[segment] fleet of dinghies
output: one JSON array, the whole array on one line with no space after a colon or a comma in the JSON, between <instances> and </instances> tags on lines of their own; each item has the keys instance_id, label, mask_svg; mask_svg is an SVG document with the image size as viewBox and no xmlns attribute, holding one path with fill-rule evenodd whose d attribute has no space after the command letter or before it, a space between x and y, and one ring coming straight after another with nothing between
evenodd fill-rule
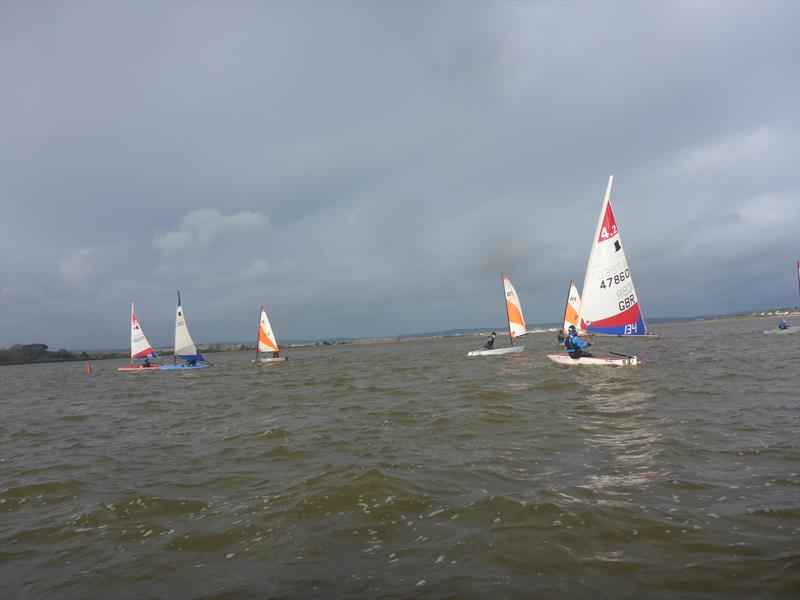
<instances>
[{"instance_id":1,"label":"fleet of dinghies","mask_svg":"<svg viewBox=\"0 0 800 600\"><path fill-rule=\"evenodd\" d=\"M157 358L157 354L150 344L141 328L134 310L134 304L131 302L131 359L137 361L145 361L141 364L132 364L119 367L117 371L130 372L140 372L158 370L192 370L206 368L211 366L198 350L190 334L181 300L180 291L177 291L177 299L173 360L173 364L152 365L149 360ZM265 363L273 363L285 361L285 357L279 357L280 350L265 309L261 306L256 353L256 359L252 362ZM261 356L261 353L269 353L269 356ZM184 362L178 364L178 357Z\"/></svg>"},{"instance_id":2,"label":"fleet of dinghies","mask_svg":"<svg viewBox=\"0 0 800 600\"><path fill-rule=\"evenodd\" d=\"M178 291L178 303L176 313L173 365L151 365L149 361L157 356L141 329L132 302L131 307L131 360L143 360L144 364L134 364L118 367L118 371L129 372L139 372L157 370L181 370L206 368L210 365L198 351L189 332L181 302L180 291ZM176 358L180 358L185 362L178 364Z\"/></svg>"},{"instance_id":3,"label":"fleet of dinghies","mask_svg":"<svg viewBox=\"0 0 800 600\"><path fill-rule=\"evenodd\" d=\"M570 281L564 313L562 334L573 326L579 335L631 338L656 337L648 332L621 239L620 232L610 200L613 178L613 174L609 179L592 243L581 295L574 281ZM131 307L131 360L144 362L120 367L119 371L181 370L206 368L209 364L199 352L190 335L179 292L176 314L173 365L151 365L150 360L158 357L140 327L132 302ZM528 333L517 293L509 278L501 273L510 346L494 349L490 343L483 349L468 352L468 357L500 355L523 352L524 346L516 345L514 341ZM280 356L280 349L265 308L260 308L256 354L252 362L260 364L282 362L287 359ZM608 352L611 356L584 355L574 359L567 353L550 353L546 356L555 363L567 365L607 365L624 366L640 364L638 356ZM800 330L800 325L765 331L765 334ZM800 286L800 261L797 262L798 284ZM178 357L184 362L178 364ZM559 341L565 340L560 334Z\"/></svg>"}]
</instances>

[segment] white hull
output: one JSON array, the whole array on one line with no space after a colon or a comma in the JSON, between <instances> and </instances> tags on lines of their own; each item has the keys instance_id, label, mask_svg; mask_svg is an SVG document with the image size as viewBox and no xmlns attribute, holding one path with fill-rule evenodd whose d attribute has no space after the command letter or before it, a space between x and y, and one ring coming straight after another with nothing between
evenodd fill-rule
<instances>
[{"instance_id":1,"label":"white hull","mask_svg":"<svg viewBox=\"0 0 800 600\"><path fill-rule=\"evenodd\" d=\"M469 357L476 356L498 355L512 353L516 353L524 351L524 346L513 346L509 347L489 350L479 350L471 351L466 355Z\"/></svg>"},{"instance_id":2,"label":"white hull","mask_svg":"<svg viewBox=\"0 0 800 600\"><path fill-rule=\"evenodd\" d=\"M554 362L565 365L571 365L575 364L582 365L628 366L637 365L638 363L637 357L633 356L629 358L622 357L618 358L606 357L581 357L577 359L573 359L566 354L547 354L547 357Z\"/></svg>"},{"instance_id":3,"label":"white hull","mask_svg":"<svg viewBox=\"0 0 800 600\"><path fill-rule=\"evenodd\" d=\"M268 357L270 358L263 358L253 359L252 362L262 364L270 363L283 362L287 360L287 357L280 357L274 358Z\"/></svg>"},{"instance_id":4,"label":"white hull","mask_svg":"<svg viewBox=\"0 0 800 600\"><path fill-rule=\"evenodd\" d=\"M787 333L796 332L800 331L800 326L790 326L784 329L779 329L777 328L763 331L766 334L780 334Z\"/></svg>"}]
</instances>

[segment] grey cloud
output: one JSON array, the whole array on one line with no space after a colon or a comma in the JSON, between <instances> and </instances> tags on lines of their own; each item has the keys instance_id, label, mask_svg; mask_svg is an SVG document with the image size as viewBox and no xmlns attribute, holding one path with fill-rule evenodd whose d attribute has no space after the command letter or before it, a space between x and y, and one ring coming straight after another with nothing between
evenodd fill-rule
<instances>
[{"instance_id":1,"label":"grey cloud","mask_svg":"<svg viewBox=\"0 0 800 600\"><path fill-rule=\"evenodd\" d=\"M3 2L0 6L0 345L37 340L61 347L126 345L129 302L134 299L152 343L169 343L175 290L181 288L195 340L251 339L258 306L266 304L279 337L367 336L501 323L499 273L510 274L530 322L558 320L570 277L581 283L607 176L615 173L614 207L646 316L672 316L798 303L791 265L800 253L798 79L799 6L781 2L515 3L277 3ZM57 329L41 320L42 313L64 325Z\"/></svg>"}]
</instances>

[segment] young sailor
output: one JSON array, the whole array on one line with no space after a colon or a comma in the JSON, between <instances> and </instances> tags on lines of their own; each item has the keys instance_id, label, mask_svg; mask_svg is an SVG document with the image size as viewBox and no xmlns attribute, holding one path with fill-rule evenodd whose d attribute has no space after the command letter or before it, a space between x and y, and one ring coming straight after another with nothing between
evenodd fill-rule
<instances>
[{"instance_id":1,"label":"young sailor","mask_svg":"<svg viewBox=\"0 0 800 600\"><path fill-rule=\"evenodd\" d=\"M569 328L567 335L564 341L564 345L566 348L570 357L571 358L576 360L582 356L591 357L592 354L582 351L592 345L582 341L577 334L576 326L572 325Z\"/></svg>"},{"instance_id":2,"label":"young sailor","mask_svg":"<svg viewBox=\"0 0 800 600\"><path fill-rule=\"evenodd\" d=\"M787 329L788 326L786 321L783 319L781 319L778 324L778 329L781 330Z\"/></svg>"},{"instance_id":3,"label":"young sailor","mask_svg":"<svg viewBox=\"0 0 800 600\"><path fill-rule=\"evenodd\" d=\"M488 339L484 346L484 349L488 350L492 350L495 341L496 335L495 331L494 333L493 331L491 335Z\"/></svg>"}]
</instances>

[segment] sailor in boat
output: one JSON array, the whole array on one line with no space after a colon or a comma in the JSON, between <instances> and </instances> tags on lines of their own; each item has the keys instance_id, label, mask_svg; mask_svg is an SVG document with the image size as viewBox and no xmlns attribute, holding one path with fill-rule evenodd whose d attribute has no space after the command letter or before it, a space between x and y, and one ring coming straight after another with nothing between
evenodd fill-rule
<instances>
[{"instance_id":1,"label":"sailor in boat","mask_svg":"<svg viewBox=\"0 0 800 600\"><path fill-rule=\"evenodd\" d=\"M272 356L272 358L279 358L280 354L280 352L278 351L273 351Z\"/></svg>"},{"instance_id":2,"label":"sailor in boat","mask_svg":"<svg viewBox=\"0 0 800 600\"><path fill-rule=\"evenodd\" d=\"M571 358L576 360L583 356L591 358L592 354L582 351L592 345L586 342L583 342L577 334L576 326L570 325L567 336L564 341L564 345L566 348L570 357Z\"/></svg>"},{"instance_id":3,"label":"sailor in boat","mask_svg":"<svg viewBox=\"0 0 800 600\"><path fill-rule=\"evenodd\" d=\"M144 363L144 368L147 368L151 366L151 364L149 358L145 358Z\"/></svg>"},{"instance_id":4,"label":"sailor in boat","mask_svg":"<svg viewBox=\"0 0 800 600\"><path fill-rule=\"evenodd\" d=\"M493 346L495 341L496 336L496 332L492 332L490 336L484 345L484 349L489 350L493 350Z\"/></svg>"},{"instance_id":5,"label":"sailor in boat","mask_svg":"<svg viewBox=\"0 0 800 600\"><path fill-rule=\"evenodd\" d=\"M778 324L778 329L781 330L787 329L788 326L786 321L783 319L781 319Z\"/></svg>"}]
</instances>

